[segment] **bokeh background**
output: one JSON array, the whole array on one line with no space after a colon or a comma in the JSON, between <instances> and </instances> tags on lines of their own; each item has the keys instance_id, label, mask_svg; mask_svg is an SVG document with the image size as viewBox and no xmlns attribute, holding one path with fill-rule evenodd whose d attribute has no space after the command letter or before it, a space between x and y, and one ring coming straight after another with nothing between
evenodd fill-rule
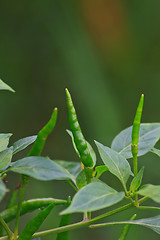
<instances>
[{"instance_id":1,"label":"bokeh background","mask_svg":"<svg viewBox=\"0 0 160 240\"><path fill-rule=\"evenodd\" d=\"M112 140L119 131L131 125L141 93L145 93L145 103L142 122L160 122L160 98L159 94L160 84L160 0L140 0L131 1L121 0L83 0L79 1L67 0L27 0L19 1L0 1L0 77L17 91L14 95L8 92L0 92L0 109L1 113L0 122L0 132L13 132L12 143L20 138L36 134L41 127L48 121L53 108L57 106L59 110L57 126L47 142L43 155L51 158L72 161L78 161L70 140L65 130L69 128L64 89L66 86L70 90L76 107L80 123L86 138L97 151L93 141L95 139L110 147ZM27 188L25 199L40 197L46 197L65 198L69 195L73 196L74 192L65 182L39 182L35 180L31 180ZM96 230L82 229L70 232L70 240L104 239L117 240L122 228L117 226ZM145 173L142 183L160 184L159 168L160 164L159 158L150 154L140 158L139 166L145 166ZM148 229L132 226L127 239L159 239L158 235ZM59 219L58 212L63 208L57 207L44 223L41 229L52 228L59 225ZM107 173L101 178L117 190L120 186L118 180ZM107 220L127 220L133 213L133 209L113 217ZM16 174L12 174L8 179L8 188L12 190L19 180ZM154 216L159 213L137 211L137 218ZM38 212L23 216L21 223L22 229L27 221ZM73 214L72 222L80 220L82 214ZM47 240L56 239L55 234L41 239ZM19 154L15 159L24 156L28 152L28 148L25 152ZM1 207L2 210L9 196L6 196ZM98 164L102 163L97 152Z\"/></svg>"}]
</instances>

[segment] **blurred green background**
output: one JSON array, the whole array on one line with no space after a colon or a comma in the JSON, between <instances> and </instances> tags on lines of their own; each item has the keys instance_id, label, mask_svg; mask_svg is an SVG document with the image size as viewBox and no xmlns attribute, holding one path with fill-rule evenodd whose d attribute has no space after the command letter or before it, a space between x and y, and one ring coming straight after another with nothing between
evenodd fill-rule
<instances>
[{"instance_id":1,"label":"blurred green background","mask_svg":"<svg viewBox=\"0 0 160 240\"><path fill-rule=\"evenodd\" d=\"M70 90L76 107L80 123L85 136L96 150L93 140L95 139L106 145L110 146L112 140L119 131L131 125L141 93L145 93L145 105L142 120L144 122L160 122L160 116L159 106L160 100L159 94L160 84L160 16L159 12L160 6L160 0L140 0L131 1L121 0L83 0L79 1L67 0L29 0L19 1L0 1L0 77L17 91L14 95L8 92L1 92L0 110L1 109L0 132L10 132L14 133L11 143L20 138L36 134L41 127L48 121L53 108L57 106L59 110L58 120L56 128L49 138L43 154L49 156L53 159L59 159L73 161L78 161L70 140L65 130L69 128L64 89L66 86ZM46 197L65 198L75 192L64 182L39 182L31 179L27 189L25 198ZM98 239L117 240L122 227L109 227L104 229L94 230L79 230L70 232L70 240L77 239L77 240ZM143 183L160 184L159 173L160 162L158 158L149 154L140 159L139 167L145 165L145 172ZM138 227L132 227L127 239L159 239L158 235L149 230ZM40 229L51 228L59 225L58 211L62 208L56 208ZM118 180L108 173L101 178L116 189L120 186ZM12 189L20 179L13 173L8 179L8 188ZM108 219L122 219L126 220L131 217L133 209ZM136 218L155 216L155 212L139 212ZM21 225L22 229L29 219L37 213L33 213L22 218ZM72 221L77 221L81 219L81 214L73 214ZM55 239L55 235L42 238L46 240ZM98 164L102 163L97 152ZM17 157L25 156L28 150ZM3 202L2 209L8 197L7 195Z\"/></svg>"}]
</instances>

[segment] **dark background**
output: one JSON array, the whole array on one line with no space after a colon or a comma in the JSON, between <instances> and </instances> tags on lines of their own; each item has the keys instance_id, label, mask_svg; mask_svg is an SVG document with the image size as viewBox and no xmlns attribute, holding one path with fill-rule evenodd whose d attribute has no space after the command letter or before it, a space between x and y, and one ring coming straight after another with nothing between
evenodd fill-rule
<instances>
[{"instance_id":1,"label":"dark background","mask_svg":"<svg viewBox=\"0 0 160 240\"><path fill-rule=\"evenodd\" d=\"M159 106L160 102L159 92L160 86L160 16L159 12L160 6L160 0L140 0L131 1L121 0L83 0L79 1L67 0L28 0L18 1L0 1L0 78L16 90L15 94L0 91L0 108L1 112L0 125L0 132L13 132L12 143L20 138L36 134L39 130L48 120L53 109L56 105L59 110L58 121L54 131L48 140L43 155L55 159L78 161L70 140L65 131L69 126L65 98L64 88L67 87L71 92L83 132L86 138L96 150L93 140L99 141L106 145L110 146L112 140L118 132L132 124L136 109L141 93L145 93L145 103L142 122L159 122L160 118ZM73 195L72 188L63 182L39 182L31 179L27 189L25 198L45 197L66 198L69 194ZM70 239L100 239L117 240L122 227L115 226L97 230L79 230L70 232ZM148 154L140 159L139 167L145 165L145 173L142 183L160 184L159 173L159 158ZM136 226L131 228L128 239L159 239L158 235L150 230ZM58 211L62 208L57 207L44 223L41 229L52 228L59 225ZM120 186L118 180L108 173L101 178L117 190ZM134 212L131 210L108 219L110 220L129 219ZM19 181L18 175L13 174L9 178L8 188L13 188ZM139 212L136 218L153 216L159 213L151 212ZM22 227L36 212L23 217L21 223ZM81 214L73 214L72 221L77 221L81 219ZM55 235L42 238L48 240L55 239ZM29 150L17 155L17 159L26 154ZM98 164L102 163L97 152ZM6 203L7 195L3 202Z\"/></svg>"}]
</instances>

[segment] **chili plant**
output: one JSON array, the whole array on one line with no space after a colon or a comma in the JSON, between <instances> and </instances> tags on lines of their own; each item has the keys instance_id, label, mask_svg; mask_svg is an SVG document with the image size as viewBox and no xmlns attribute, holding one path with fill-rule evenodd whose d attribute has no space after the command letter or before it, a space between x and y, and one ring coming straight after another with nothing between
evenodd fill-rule
<instances>
[{"instance_id":1,"label":"chili plant","mask_svg":"<svg viewBox=\"0 0 160 240\"><path fill-rule=\"evenodd\" d=\"M144 167L138 169L138 158L146 153L151 152L160 156L160 150L154 147L160 137L160 123L149 123L141 124L141 120L144 98L143 93L142 95L134 118L133 125L119 133L114 139L110 147L104 146L101 142L95 141L99 153L103 163L102 165L96 167L96 155L92 147L85 138L80 127L77 117L76 111L69 91L66 88L66 97L69 119L70 130L66 130L72 140L73 146L80 160L79 162L72 162L56 160L52 160L48 157L41 156L41 154L48 136L54 128L57 120L57 108L55 108L49 121L39 132L36 136L32 136L21 139L15 142L12 146L8 146L11 133L0 134L0 199L1 201L7 192L5 181L6 177L11 171L21 175L21 183L11 192L7 206L0 214L0 233L1 235L0 240L26 240L38 238L52 234L57 234L57 240L69 240L68 236L68 232L74 229L86 227L93 228L106 227L112 225L125 225L118 240L125 240L131 225L138 225L149 228L160 235L160 215L155 216L142 219L137 219L136 213L128 220L117 221L102 223L97 223L101 220L113 215L131 208L135 208L135 213L139 209L143 211L145 209L159 211L160 208L156 206L145 206L144 204L149 198L155 202L160 204L160 186L156 185L148 184L141 186L144 171ZM75 194L72 199L69 195L67 199L46 198L23 200L26 184L29 183L30 178L46 181L53 180L65 180L74 188ZM64 210L60 212L61 220L58 227L43 231L37 232L40 226L49 214L57 205L64 205ZM101 174L109 172L118 178L123 188L123 192L113 188L106 183L100 180ZM19 230L19 224L20 216L37 209L41 209L38 215L30 221L27 224L21 232ZM25 158L16 161L12 161L12 156L30 145L33 144L31 150ZM74 223L70 222L71 213L82 213L82 221ZM14 92L12 88L0 80L0 88ZM91 212L106 208L104 213L92 218ZM118 202L122 202L120 207L105 211ZM133 172L128 160L133 158ZM13 230L11 226L11 223L15 218L15 225ZM129 202L124 205L123 199Z\"/></svg>"}]
</instances>

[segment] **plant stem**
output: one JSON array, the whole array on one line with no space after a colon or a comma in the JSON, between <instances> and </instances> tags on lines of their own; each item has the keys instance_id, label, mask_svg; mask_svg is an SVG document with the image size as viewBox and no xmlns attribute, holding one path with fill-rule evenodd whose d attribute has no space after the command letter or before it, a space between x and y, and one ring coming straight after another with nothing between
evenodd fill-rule
<instances>
[{"instance_id":1,"label":"plant stem","mask_svg":"<svg viewBox=\"0 0 160 240\"><path fill-rule=\"evenodd\" d=\"M135 154L134 153L133 158L134 172L134 176L136 176L138 171L138 167L137 154Z\"/></svg>"},{"instance_id":2,"label":"plant stem","mask_svg":"<svg viewBox=\"0 0 160 240\"><path fill-rule=\"evenodd\" d=\"M2 217L0 215L0 221L2 225L6 231L7 233L9 238L11 238L13 234L12 232Z\"/></svg>"},{"instance_id":3,"label":"plant stem","mask_svg":"<svg viewBox=\"0 0 160 240\"><path fill-rule=\"evenodd\" d=\"M147 206L140 206L136 208L144 210L146 209L149 210L160 210L160 208L159 207Z\"/></svg>"},{"instance_id":4,"label":"plant stem","mask_svg":"<svg viewBox=\"0 0 160 240\"><path fill-rule=\"evenodd\" d=\"M115 209L104 214L98 216L88 221L84 222L84 221L72 224L65 226L52 229L44 231L38 232L32 235L32 238L36 238L40 237L54 233L57 233L67 231L84 227L86 227L94 223L95 223L100 220L115 214L121 212L135 206L131 203L127 204L122 207ZM147 198L149 197L144 197L139 200L139 203L142 203L149 199ZM8 240L8 238L6 235L5 237L1 237L0 240Z\"/></svg>"},{"instance_id":5,"label":"plant stem","mask_svg":"<svg viewBox=\"0 0 160 240\"><path fill-rule=\"evenodd\" d=\"M62 227L57 228L44 231L36 233L31 237L34 238L35 238L44 236L49 234L63 232L63 231L67 231L75 229L89 226L89 225L98 221L102 219L117 213L123 211L132 207L133 207L133 204L131 203L129 204L128 204L124 206L111 211L94 218L88 221L84 221L69 225Z\"/></svg>"},{"instance_id":6,"label":"plant stem","mask_svg":"<svg viewBox=\"0 0 160 240\"><path fill-rule=\"evenodd\" d=\"M18 233L18 229L20 214L21 208L24 195L26 184L28 182L28 178L27 180L26 176L22 175L21 178L21 187L20 191L18 204L16 218L14 233L14 236L16 240L17 238Z\"/></svg>"}]
</instances>

